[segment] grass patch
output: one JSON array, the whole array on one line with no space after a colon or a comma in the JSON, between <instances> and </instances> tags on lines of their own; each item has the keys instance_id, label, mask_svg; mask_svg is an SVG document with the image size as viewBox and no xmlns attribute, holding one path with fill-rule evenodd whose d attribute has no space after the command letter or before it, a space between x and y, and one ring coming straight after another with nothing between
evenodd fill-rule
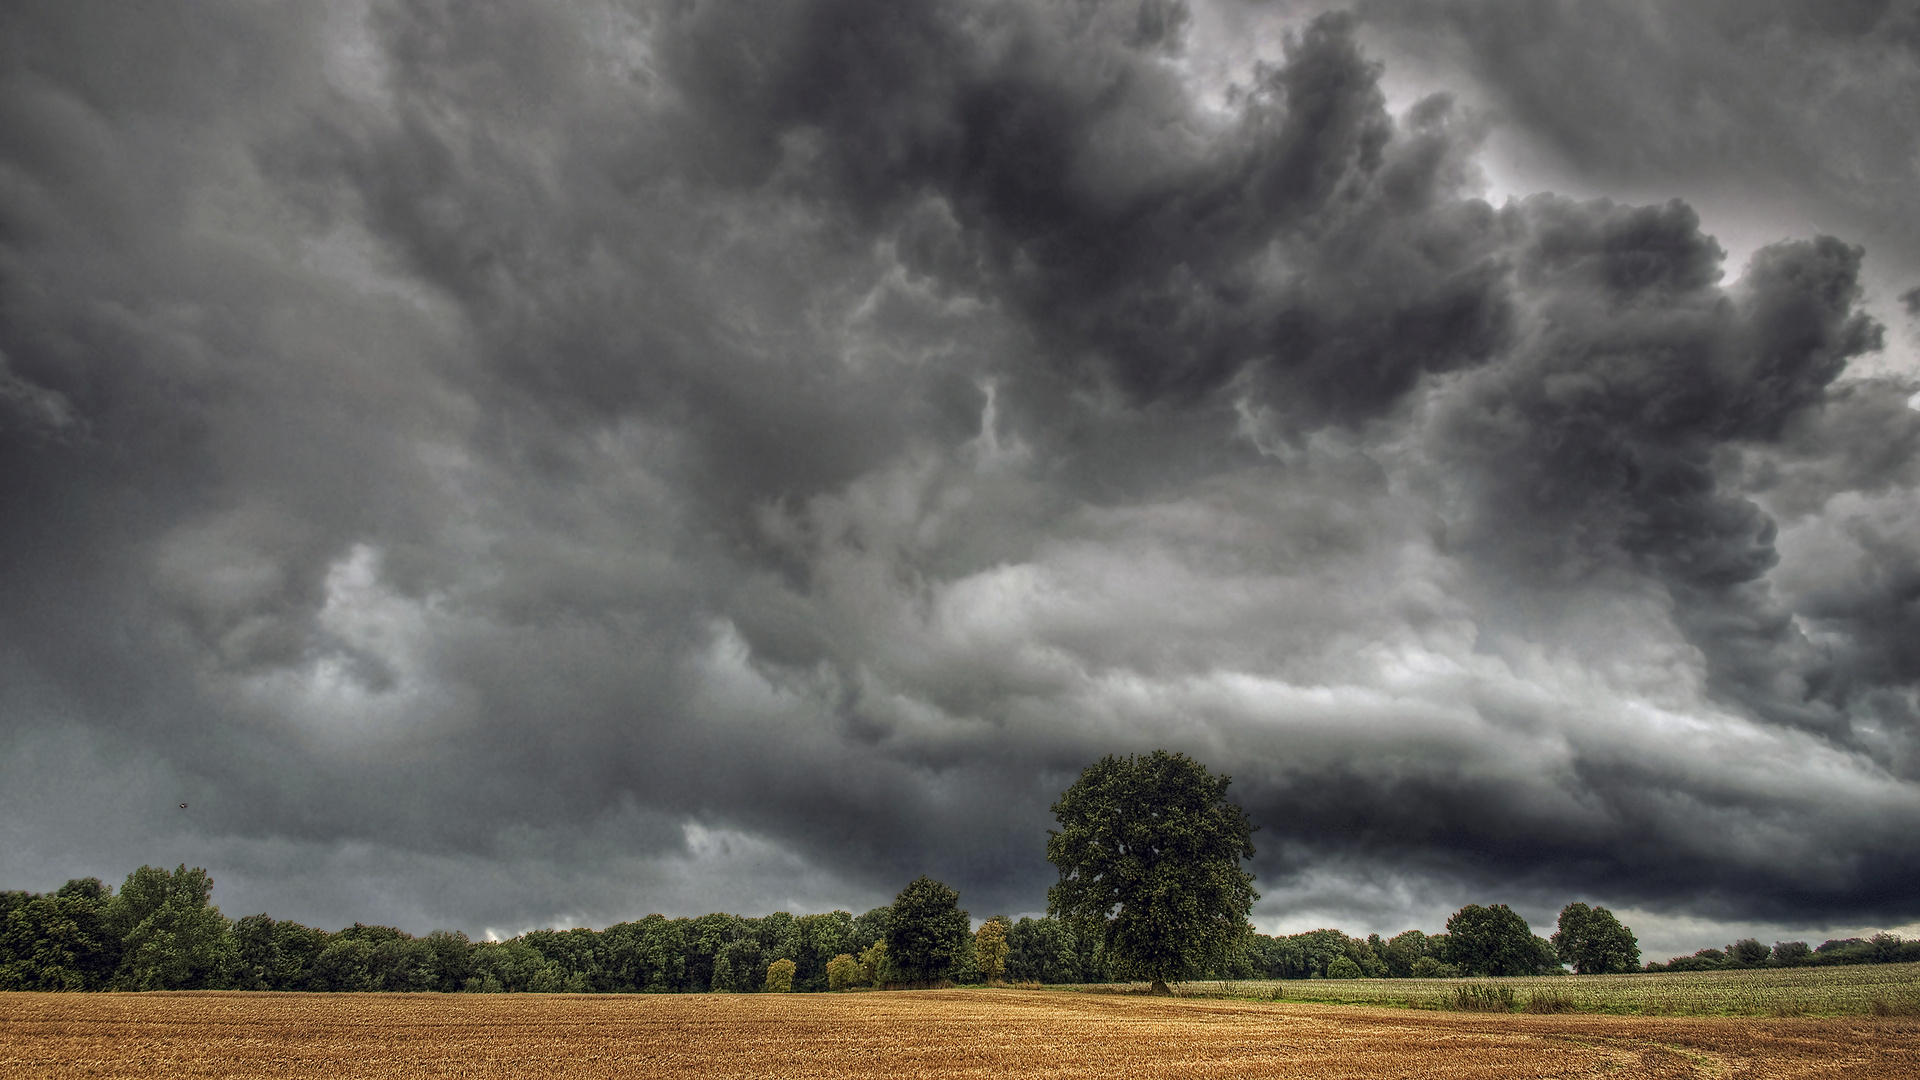
<instances>
[{"instance_id":1,"label":"grass patch","mask_svg":"<svg viewBox=\"0 0 1920 1080\"><path fill-rule=\"evenodd\" d=\"M1556 987L1537 988L1528 996L1524 1011L1531 1014L1548 1014L1569 1013L1579 1011L1577 1002L1572 995L1564 992Z\"/></svg>"},{"instance_id":2,"label":"grass patch","mask_svg":"<svg viewBox=\"0 0 1920 1080\"><path fill-rule=\"evenodd\" d=\"M1511 986L1481 983L1466 983L1454 987L1452 1006L1455 1010L1477 1012L1513 1012L1517 996Z\"/></svg>"},{"instance_id":3,"label":"grass patch","mask_svg":"<svg viewBox=\"0 0 1920 1080\"><path fill-rule=\"evenodd\" d=\"M1896 964L1706 972L1666 972L1597 976L1561 976L1461 979L1350 979L1210 981L1175 986L1176 996L1379 1006L1417 1009L1667 1016L1838 1017L1853 1016L1920 1017L1920 963ZM1112 993L1145 990L1145 983L1049 987L1057 989Z\"/></svg>"}]
</instances>

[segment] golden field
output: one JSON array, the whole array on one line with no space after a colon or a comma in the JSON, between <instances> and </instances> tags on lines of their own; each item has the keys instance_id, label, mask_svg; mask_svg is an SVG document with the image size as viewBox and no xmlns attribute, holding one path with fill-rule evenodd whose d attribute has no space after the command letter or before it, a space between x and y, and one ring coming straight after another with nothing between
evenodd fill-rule
<instances>
[{"instance_id":1,"label":"golden field","mask_svg":"<svg viewBox=\"0 0 1920 1080\"><path fill-rule=\"evenodd\" d=\"M0 1077L154 1077L1140 1077L1609 1077L1607 1078L1920 1077L1920 1022L1909 1018L1785 1019L1460 1014L1305 1004L966 989L938 991L799 995L429 995L236 993L0 994Z\"/></svg>"}]
</instances>

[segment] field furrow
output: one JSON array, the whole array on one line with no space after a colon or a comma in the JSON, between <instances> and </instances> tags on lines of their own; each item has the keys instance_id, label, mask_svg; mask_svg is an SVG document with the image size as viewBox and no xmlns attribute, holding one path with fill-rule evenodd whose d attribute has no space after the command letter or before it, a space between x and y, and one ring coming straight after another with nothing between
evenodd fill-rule
<instances>
[{"instance_id":1,"label":"field furrow","mask_svg":"<svg viewBox=\"0 0 1920 1080\"><path fill-rule=\"evenodd\" d=\"M1693 1078L1920 1077L1920 1021L1907 1018L1791 1019L1480 1015L1317 1005L974 989L825 995L434 995L211 993L72 995L0 994L0 1075L66 1080L83 1077L671 1077L1202 1078L1277 1077Z\"/></svg>"}]
</instances>

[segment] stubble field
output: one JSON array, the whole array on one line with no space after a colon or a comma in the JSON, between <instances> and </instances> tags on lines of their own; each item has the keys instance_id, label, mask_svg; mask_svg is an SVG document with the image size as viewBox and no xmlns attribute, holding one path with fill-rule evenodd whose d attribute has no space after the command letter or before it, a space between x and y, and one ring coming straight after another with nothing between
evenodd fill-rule
<instances>
[{"instance_id":1,"label":"stubble field","mask_svg":"<svg viewBox=\"0 0 1920 1080\"><path fill-rule=\"evenodd\" d=\"M0 1076L13 1077L856 1077L1587 1077L1920 1077L1920 1021L1905 1018L1787 1019L1478 1015L1303 1004L1145 998L1002 990L951 990L860 994L628 996L195 993L102 995L0 994Z\"/></svg>"}]
</instances>

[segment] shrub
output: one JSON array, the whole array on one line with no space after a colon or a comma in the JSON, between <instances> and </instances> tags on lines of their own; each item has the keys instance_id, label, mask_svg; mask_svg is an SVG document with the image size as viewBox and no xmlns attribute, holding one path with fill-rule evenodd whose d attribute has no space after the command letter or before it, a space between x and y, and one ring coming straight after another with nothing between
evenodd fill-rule
<instances>
[{"instance_id":1,"label":"shrub","mask_svg":"<svg viewBox=\"0 0 1920 1080\"><path fill-rule=\"evenodd\" d=\"M892 979L892 966L889 958L887 944L884 938L876 942L861 954L859 958L865 983L876 987L883 986Z\"/></svg>"},{"instance_id":2,"label":"shrub","mask_svg":"<svg viewBox=\"0 0 1920 1080\"><path fill-rule=\"evenodd\" d=\"M1348 957L1343 956L1335 959L1326 966L1325 977L1329 979L1355 979L1363 977L1363 972L1357 963Z\"/></svg>"},{"instance_id":3,"label":"shrub","mask_svg":"<svg viewBox=\"0 0 1920 1080\"><path fill-rule=\"evenodd\" d=\"M860 962L851 955L845 953L836 956L826 964L826 970L829 989L837 991L862 984L865 972Z\"/></svg>"},{"instance_id":4,"label":"shrub","mask_svg":"<svg viewBox=\"0 0 1920 1080\"><path fill-rule=\"evenodd\" d=\"M1460 1011L1491 1012L1510 1012L1514 1010L1516 1000L1514 990L1510 987L1476 983L1457 986L1454 990L1453 1008Z\"/></svg>"},{"instance_id":5,"label":"shrub","mask_svg":"<svg viewBox=\"0 0 1920 1080\"><path fill-rule=\"evenodd\" d=\"M1868 1009L1871 1014L1877 1017L1910 1016L1920 1015L1920 991L1897 988L1885 993L1878 994L1869 1002Z\"/></svg>"},{"instance_id":6,"label":"shrub","mask_svg":"<svg viewBox=\"0 0 1920 1080\"><path fill-rule=\"evenodd\" d=\"M1413 978L1451 978L1460 976L1459 970L1452 965L1444 963L1430 956L1416 958L1412 963L1410 969Z\"/></svg>"},{"instance_id":7,"label":"shrub","mask_svg":"<svg viewBox=\"0 0 1920 1080\"><path fill-rule=\"evenodd\" d=\"M1786 967L1802 966L1809 962L1813 952L1805 941L1794 941L1792 942L1776 942L1771 953L1772 962L1775 966Z\"/></svg>"},{"instance_id":8,"label":"shrub","mask_svg":"<svg viewBox=\"0 0 1920 1080\"><path fill-rule=\"evenodd\" d=\"M773 962L768 969L765 986L768 992L791 993L796 966L792 959L782 958Z\"/></svg>"},{"instance_id":9,"label":"shrub","mask_svg":"<svg viewBox=\"0 0 1920 1080\"><path fill-rule=\"evenodd\" d=\"M986 920L974 936L976 961L980 974L990 983L997 982L1005 972L1007 955L1009 951L1008 933L1011 923L1005 917L997 916Z\"/></svg>"}]
</instances>

